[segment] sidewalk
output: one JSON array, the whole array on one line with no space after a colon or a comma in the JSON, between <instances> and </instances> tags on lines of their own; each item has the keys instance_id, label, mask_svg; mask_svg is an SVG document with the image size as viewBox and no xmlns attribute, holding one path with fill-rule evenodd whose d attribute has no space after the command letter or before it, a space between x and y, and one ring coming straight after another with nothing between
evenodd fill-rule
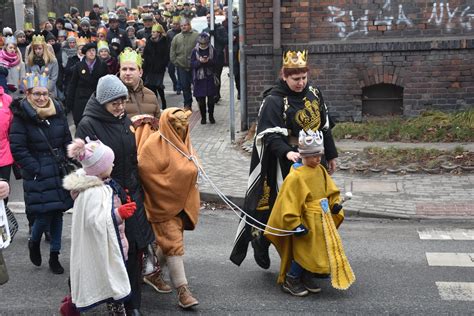
<instances>
[{"instance_id":1,"label":"sidewalk","mask_svg":"<svg viewBox=\"0 0 474 316\"><path fill-rule=\"evenodd\" d=\"M353 192L353 199L345 204L346 214L361 216L416 219L433 218L474 219L474 174L457 175L445 174L438 175L420 174L395 175L373 174L363 175L339 170L333 177L336 183L343 193L349 191ZM200 125L200 112L195 112L191 119L191 139L206 172L212 180L226 196L241 206L243 202L247 185L250 162L250 155L237 146L231 143L229 128L229 105L228 78L225 72L222 76L222 99L215 108L216 124ZM372 146L387 147L391 146L400 147L418 147L444 149L449 149L461 146L470 151L474 151L474 144L470 143L433 144L369 143L350 141L341 141L336 143L341 150L361 150L365 147ZM207 183L200 184L201 199L207 201L222 201ZM236 130L240 131L239 101L235 103ZM236 139L241 138L240 133L236 132Z\"/></svg>"}]
</instances>

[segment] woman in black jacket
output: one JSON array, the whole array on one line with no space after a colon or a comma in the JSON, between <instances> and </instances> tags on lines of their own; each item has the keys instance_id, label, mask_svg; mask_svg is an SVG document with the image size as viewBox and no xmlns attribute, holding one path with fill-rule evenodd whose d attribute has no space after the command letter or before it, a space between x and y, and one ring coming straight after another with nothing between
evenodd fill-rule
<instances>
[{"instance_id":1,"label":"woman in black jacket","mask_svg":"<svg viewBox=\"0 0 474 316\"><path fill-rule=\"evenodd\" d=\"M86 106L83 117L77 128L75 136L84 139L88 136L92 139L98 139L103 143L112 148L115 154L114 166L111 177L128 191L133 201L137 202L137 208L133 216L125 220L125 231L129 244L127 268L132 291L130 300L125 305L128 314L138 315L141 302L141 264L143 251L154 239L154 234L146 218L143 203L143 193L138 178L136 143L134 135L130 129L131 121L125 114L125 104L128 93L126 86L115 75L106 75L99 80L96 93L91 96Z\"/></svg>"},{"instance_id":2,"label":"woman in black jacket","mask_svg":"<svg viewBox=\"0 0 474 316\"><path fill-rule=\"evenodd\" d=\"M107 65L97 57L97 47L95 43L88 43L82 47L81 51L85 56L73 69L71 81L69 82L66 103L67 108L72 111L74 122L77 127L82 117L86 105L90 97L95 91L99 79L109 73L108 72Z\"/></svg>"},{"instance_id":3,"label":"woman in black jacket","mask_svg":"<svg viewBox=\"0 0 474 316\"><path fill-rule=\"evenodd\" d=\"M57 259L61 248L61 240L63 220L63 212L72 207L73 203L69 193L62 186L62 176L59 166L59 162L66 158L66 146L72 141L67 120L61 105L49 97L49 92L47 88L48 77L33 74L26 78L27 85L26 98L21 100L17 99L12 103L11 108L14 116L10 131L10 146L14 158L21 168L26 209L35 216L31 237L28 244L29 248L30 260L37 266L41 266L40 240L43 233L49 228L51 235L49 266L53 273L61 274L65 271Z\"/></svg>"},{"instance_id":4,"label":"woman in black jacket","mask_svg":"<svg viewBox=\"0 0 474 316\"><path fill-rule=\"evenodd\" d=\"M166 109L167 106L165 96L163 80L169 60L169 46L165 31L160 24L155 24L152 28L151 37L147 40L143 55L144 59L143 69L144 75L143 75L145 86L154 92L157 97L159 93L162 103L162 110Z\"/></svg>"}]
</instances>

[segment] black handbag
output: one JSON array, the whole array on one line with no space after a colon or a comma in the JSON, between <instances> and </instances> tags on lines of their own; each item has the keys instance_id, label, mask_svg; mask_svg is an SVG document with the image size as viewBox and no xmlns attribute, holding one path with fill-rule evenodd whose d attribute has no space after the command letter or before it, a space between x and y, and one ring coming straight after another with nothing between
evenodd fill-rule
<instances>
[{"instance_id":1,"label":"black handbag","mask_svg":"<svg viewBox=\"0 0 474 316\"><path fill-rule=\"evenodd\" d=\"M58 154L58 150L53 149L48 140L48 139L44 133L41 128L38 127L38 130L42 136L45 140L48 146L51 153L55 159L58 164L59 171L61 176L63 177L68 175L73 172L79 168L74 162L66 158L61 156Z\"/></svg>"}]
</instances>

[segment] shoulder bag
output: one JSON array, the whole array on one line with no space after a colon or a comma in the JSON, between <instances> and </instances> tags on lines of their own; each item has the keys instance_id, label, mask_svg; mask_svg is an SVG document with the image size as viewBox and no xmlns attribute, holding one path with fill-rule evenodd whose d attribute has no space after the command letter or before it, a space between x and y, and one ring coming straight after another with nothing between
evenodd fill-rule
<instances>
[{"instance_id":1,"label":"shoulder bag","mask_svg":"<svg viewBox=\"0 0 474 316\"><path fill-rule=\"evenodd\" d=\"M48 140L48 139L40 127L38 127L38 130L44 139L49 148L50 151L53 156L58 164L60 174L62 177L66 176L71 173L78 169L78 167L75 163L68 159L59 155L58 150L53 149Z\"/></svg>"}]
</instances>

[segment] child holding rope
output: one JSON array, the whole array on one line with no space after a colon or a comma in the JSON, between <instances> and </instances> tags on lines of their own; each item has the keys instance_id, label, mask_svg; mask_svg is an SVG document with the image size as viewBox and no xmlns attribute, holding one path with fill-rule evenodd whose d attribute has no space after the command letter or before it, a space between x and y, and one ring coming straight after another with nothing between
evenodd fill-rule
<instances>
[{"instance_id":1,"label":"child holding rope","mask_svg":"<svg viewBox=\"0 0 474 316\"><path fill-rule=\"evenodd\" d=\"M295 296L306 296L310 292L316 293L321 291L316 281L316 276L331 275L333 288L346 289L354 282L355 278L344 252L337 229L344 219L339 190L326 170L320 163L324 150L323 137L321 132L300 131L298 150L302 158L302 163L295 163L284 181L272 211L264 234L275 246L281 258L281 263L278 281L284 291ZM295 233L284 236L278 233L282 230L293 230Z\"/></svg>"}]
</instances>

